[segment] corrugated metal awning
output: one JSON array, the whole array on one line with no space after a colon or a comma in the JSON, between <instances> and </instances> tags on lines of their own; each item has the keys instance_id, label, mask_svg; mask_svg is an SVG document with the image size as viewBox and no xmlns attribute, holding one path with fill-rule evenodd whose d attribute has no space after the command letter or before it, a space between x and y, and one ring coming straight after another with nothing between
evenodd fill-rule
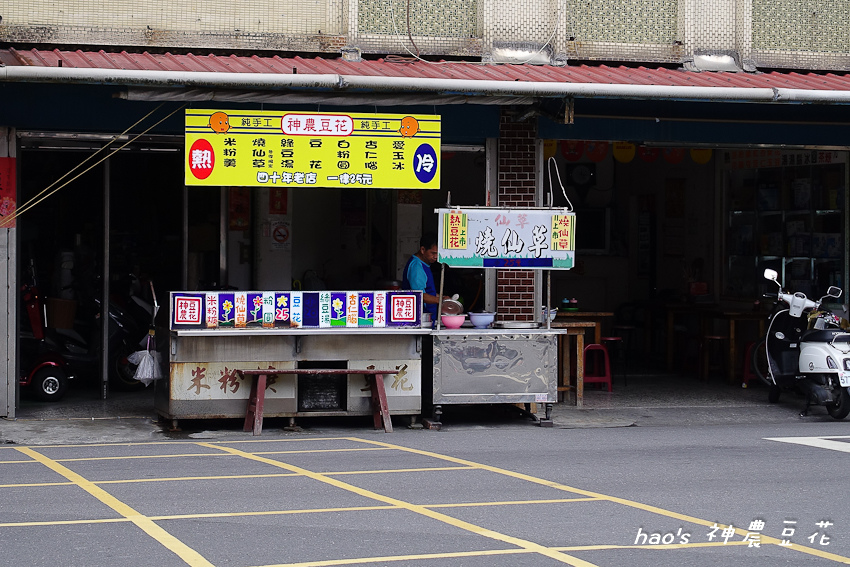
<instances>
[{"instance_id":1,"label":"corrugated metal awning","mask_svg":"<svg viewBox=\"0 0 850 567\"><path fill-rule=\"evenodd\" d=\"M56 82L110 84L144 88L148 92L179 88L190 90L179 93L184 98L213 99L212 90L241 90L256 97L258 91L317 92L344 94L405 93L428 100L428 96L471 98L479 96L493 97L497 103L528 101L535 97L596 97L646 99L712 100L763 102L818 102L850 104L850 74L782 72L701 72L679 69L598 65L556 66L493 64L470 62L425 62L402 58L350 61L343 59L235 55L109 52L103 51L23 50L11 49L0 50L0 81Z\"/></svg>"}]
</instances>

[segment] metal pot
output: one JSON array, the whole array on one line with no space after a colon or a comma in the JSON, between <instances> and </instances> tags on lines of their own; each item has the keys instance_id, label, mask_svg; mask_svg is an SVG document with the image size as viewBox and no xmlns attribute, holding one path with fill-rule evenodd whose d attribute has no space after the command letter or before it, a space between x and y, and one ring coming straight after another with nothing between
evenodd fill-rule
<instances>
[{"instance_id":1,"label":"metal pot","mask_svg":"<svg viewBox=\"0 0 850 567\"><path fill-rule=\"evenodd\" d=\"M443 299L442 306L441 310L442 314L448 314L450 315L463 313L463 305L459 301L452 299Z\"/></svg>"}]
</instances>

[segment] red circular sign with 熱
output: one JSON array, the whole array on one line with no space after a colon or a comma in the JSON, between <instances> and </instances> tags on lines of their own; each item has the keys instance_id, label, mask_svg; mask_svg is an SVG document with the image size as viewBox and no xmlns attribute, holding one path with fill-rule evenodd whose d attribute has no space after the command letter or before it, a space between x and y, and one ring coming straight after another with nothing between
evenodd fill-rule
<instances>
[{"instance_id":1,"label":"red circular sign with \u71b1","mask_svg":"<svg viewBox=\"0 0 850 567\"><path fill-rule=\"evenodd\" d=\"M197 179L205 179L210 176L214 168L215 162L215 158L212 146L206 139L201 138L195 141L190 148L188 158L188 165L191 172Z\"/></svg>"}]
</instances>

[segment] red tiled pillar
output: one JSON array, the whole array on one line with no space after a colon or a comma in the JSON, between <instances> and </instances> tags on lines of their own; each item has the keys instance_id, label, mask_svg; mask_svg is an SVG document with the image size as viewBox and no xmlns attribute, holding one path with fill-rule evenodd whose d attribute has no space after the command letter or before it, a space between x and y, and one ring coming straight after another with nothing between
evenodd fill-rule
<instances>
[{"instance_id":1,"label":"red tiled pillar","mask_svg":"<svg viewBox=\"0 0 850 567\"><path fill-rule=\"evenodd\" d=\"M535 207L536 181L536 122L532 119L517 123L515 117L509 115L507 107L502 107L500 122L500 135L498 147L498 206L504 208ZM534 292L534 272L529 270L502 270L497 272L497 310L502 320L511 321L531 321L535 319Z\"/></svg>"}]
</instances>

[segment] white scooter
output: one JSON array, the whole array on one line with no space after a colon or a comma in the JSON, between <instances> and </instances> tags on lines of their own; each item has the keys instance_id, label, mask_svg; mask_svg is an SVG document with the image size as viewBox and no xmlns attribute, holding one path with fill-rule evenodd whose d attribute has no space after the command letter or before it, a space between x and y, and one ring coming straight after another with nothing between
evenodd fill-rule
<instances>
[{"instance_id":1,"label":"white scooter","mask_svg":"<svg viewBox=\"0 0 850 567\"><path fill-rule=\"evenodd\" d=\"M842 329L840 318L827 309L822 309L822 301L827 298L837 298L841 296L841 289L831 285L826 294L817 301L809 300L803 292L788 293L783 290L775 270L766 269L763 276L779 285L778 300L788 308L782 307L772 315L765 339L765 350L767 361L767 373L758 375L771 387L768 399L772 402L778 401L781 390L799 391L806 399L806 407L800 415L807 415L810 405L823 405L831 417L843 420L850 412L850 334Z\"/></svg>"}]
</instances>

